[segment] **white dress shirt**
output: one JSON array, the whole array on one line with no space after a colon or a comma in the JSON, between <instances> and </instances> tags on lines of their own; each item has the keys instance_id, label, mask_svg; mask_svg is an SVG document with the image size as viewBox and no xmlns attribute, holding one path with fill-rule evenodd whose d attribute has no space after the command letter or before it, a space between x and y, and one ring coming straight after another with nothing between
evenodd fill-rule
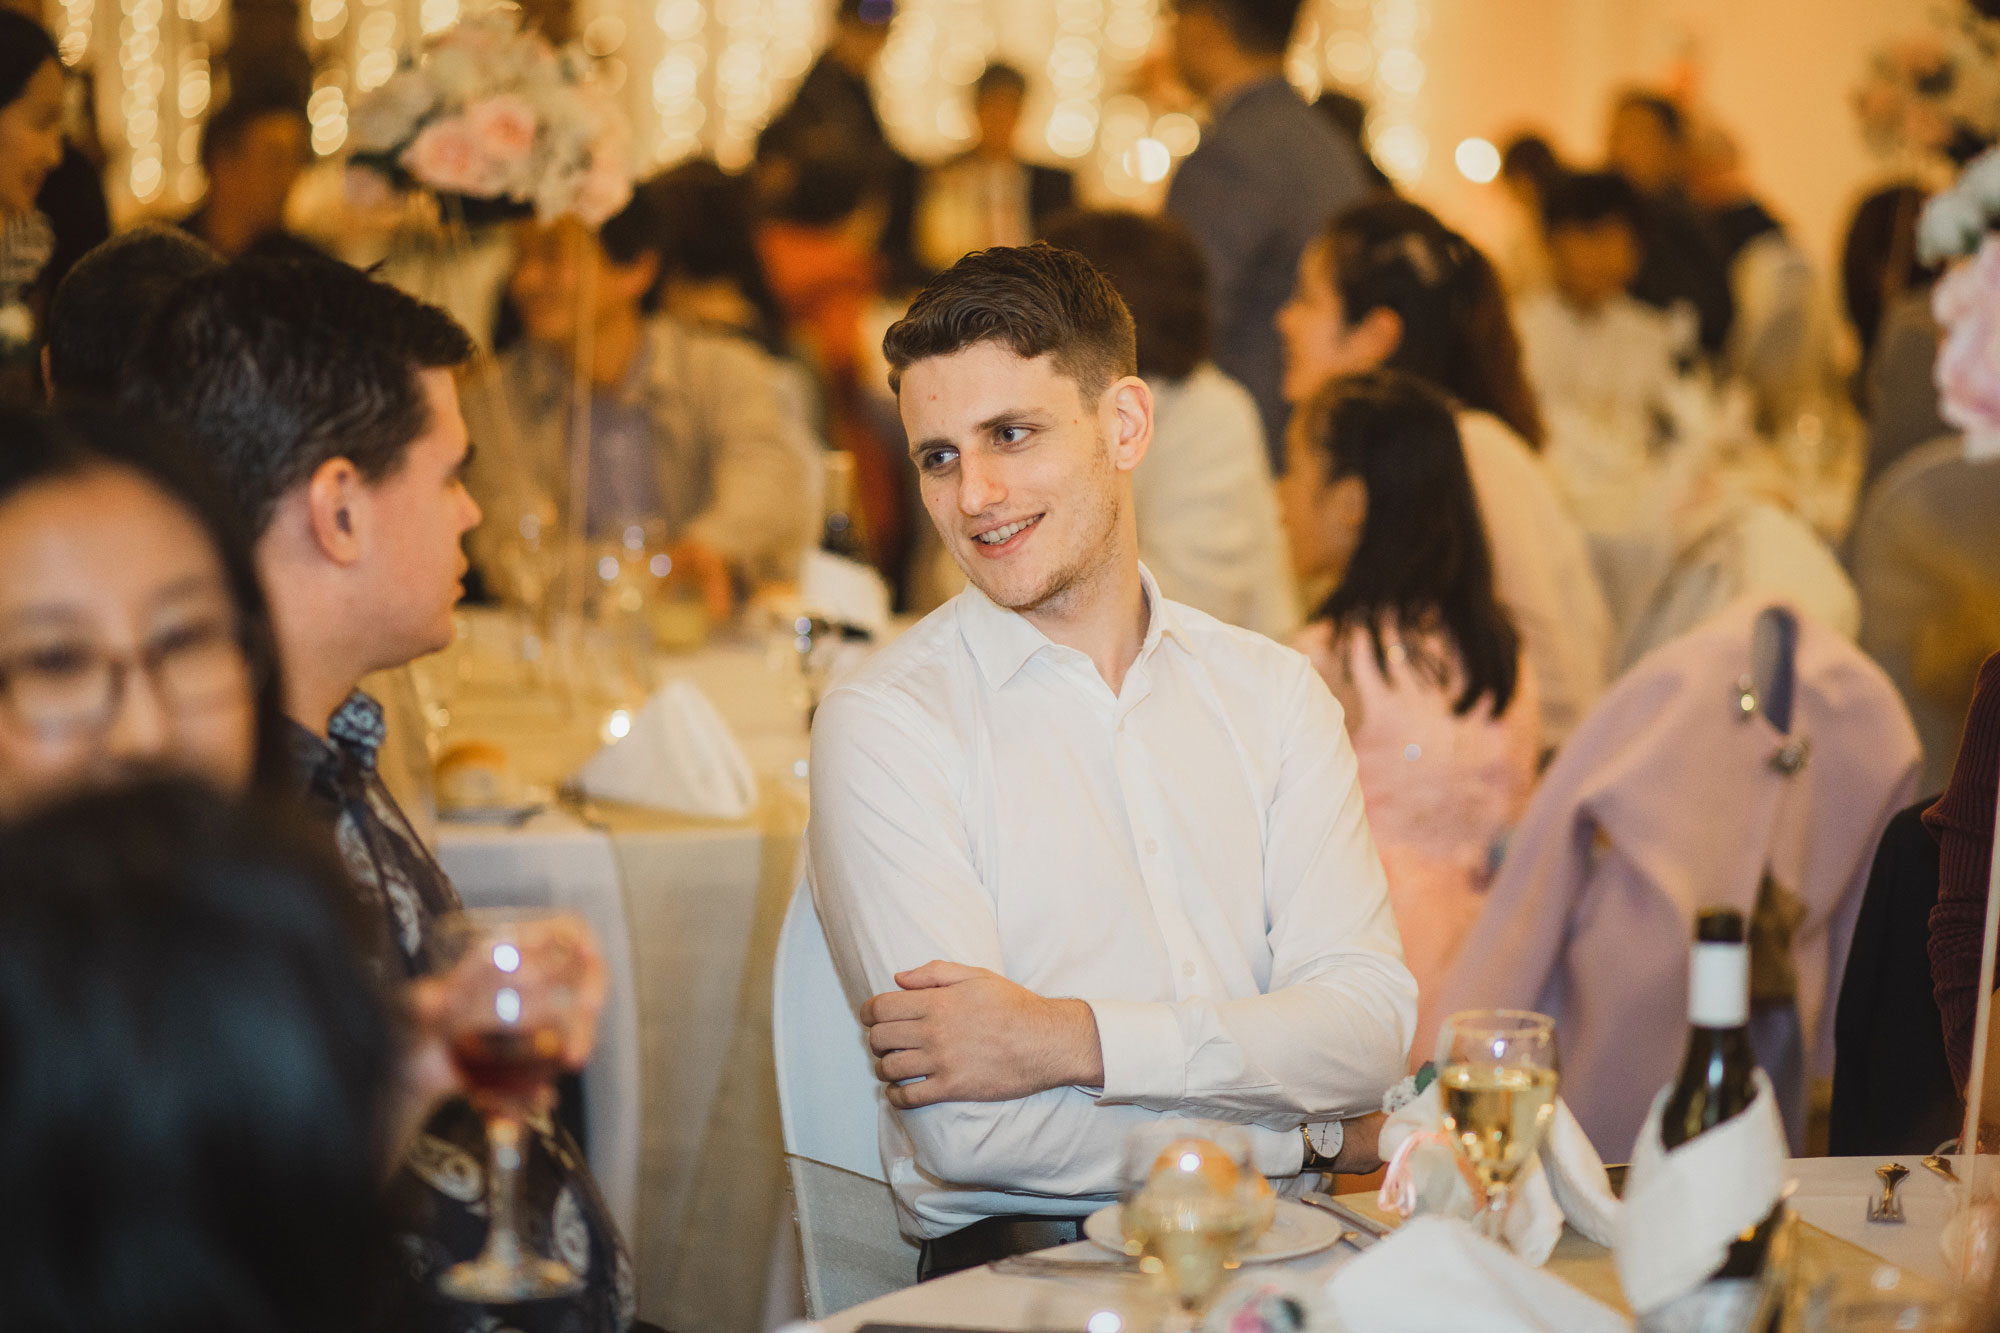
<instances>
[{"instance_id":1,"label":"white dress shirt","mask_svg":"<svg viewBox=\"0 0 2000 1333\"><path fill-rule=\"evenodd\" d=\"M1338 705L1304 656L1161 597L1151 574L1141 571L1151 616L1141 650L1115 696L1089 659L968 587L827 695L815 719L808 877L849 1001L896 989L893 974L938 959L993 969L1041 995L1084 998L1094 1011L1104 1066L1103 1089L1059 1088L1007 1103L954 1102L884 1115L882 1157L910 1232L939 1236L993 1214L1086 1214L1118 1192L1127 1131L1162 1112L1190 1113L1247 1124L1257 1168L1272 1176L1296 1175L1303 1159L1298 1125L1370 1112L1404 1067L1416 1006Z\"/></svg>"},{"instance_id":2,"label":"white dress shirt","mask_svg":"<svg viewBox=\"0 0 2000 1333\"><path fill-rule=\"evenodd\" d=\"M1168 598L1284 642L1300 627L1298 597L1257 406L1246 389L1207 361L1180 380L1149 379L1155 406L1154 434L1146 456L1132 476L1141 556Z\"/></svg>"}]
</instances>

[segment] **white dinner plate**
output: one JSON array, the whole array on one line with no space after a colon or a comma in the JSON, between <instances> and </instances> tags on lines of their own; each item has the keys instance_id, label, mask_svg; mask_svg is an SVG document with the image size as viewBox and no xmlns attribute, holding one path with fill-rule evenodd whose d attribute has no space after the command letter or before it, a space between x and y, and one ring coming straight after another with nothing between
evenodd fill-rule
<instances>
[{"instance_id":1,"label":"white dinner plate","mask_svg":"<svg viewBox=\"0 0 2000 1333\"><path fill-rule=\"evenodd\" d=\"M1343 1230L1337 1218L1298 1202L1280 1199L1277 1203L1273 1224L1246 1253L1239 1256L1241 1263L1266 1263L1292 1259L1327 1249L1339 1241ZM1095 1245L1120 1255L1125 1255L1123 1234L1119 1219L1119 1205L1114 1204L1087 1216L1084 1225L1085 1236Z\"/></svg>"}]
</instances>

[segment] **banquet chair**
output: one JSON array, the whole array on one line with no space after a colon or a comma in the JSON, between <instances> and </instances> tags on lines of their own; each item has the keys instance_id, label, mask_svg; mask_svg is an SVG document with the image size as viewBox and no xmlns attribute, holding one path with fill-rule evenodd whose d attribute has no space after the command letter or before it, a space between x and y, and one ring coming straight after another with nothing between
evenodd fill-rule
<instances>
[{"instance_id":1,"label":"banquet chair","mask_svg":"<svg viewBox=\"0 0 2000 1333\"><path fill-rule=\"evenodd\" d=\"M1564 1098L1608 1161L1628 1157L1657 1092L1672 1078L1685 1041L1691 923L1703 906L1733 906L1751 923L1752 1044L1774 1084L1795 1152L1800 1152L1808 1088L1832 1071L1834 1011L1862 893L1881 830L1913 794L1919 759L1915 730L1885 674L1842 635L1770 600L1750 597L1636 663L1577 729L1542 779L1444 984L1436 1013L1484 1007L1535 1008L1556 1018Z\"/></svg>"},{"instance_id":2,"label":"banquet chair","mask_svg":"<svg viewBox=\"0 0 2000 1333\"><path fill-rule=\"evenodd\" d=\"M796 889L781 931L776 955L773 1003L773 1039L781 1123L803 1260L807 1314L814 1319L915 1283L918 1248L900 1235L893 1200L883 1172L878 1141L878 1115L882 1101L861 1027L842 989L808 889L803 882Z\"/></svg>"},{"instance_id":3,"label":"banquet chair","mask_svg":"<svg viewBox=\"0 0 2000 1333\"><path fill-rule=\"evenodd\" d=\"M1870 487L1849 540L1849 559L1861 606L1860 644L1893 680L1910 711L1925 751L1921 790L1940 791L1951 775L1979 666L2000 639L2000 527L1992 519L2000 504L2000 459L1967 459L1962 439L1953 435L1927 443L1904 455Z\"/></svg>"}]
</instances>

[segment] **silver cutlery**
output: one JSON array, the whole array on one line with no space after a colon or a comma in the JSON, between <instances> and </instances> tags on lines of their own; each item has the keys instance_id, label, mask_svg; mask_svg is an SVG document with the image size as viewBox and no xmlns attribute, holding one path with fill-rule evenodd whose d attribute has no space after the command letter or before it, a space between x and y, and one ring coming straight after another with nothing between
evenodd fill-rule
<instances>
[{"instance_id":1,"label":"silver cutlery","mask_svg":"<svg viewBox=\"0 0 2000 1333\"><path fill-rule=\"evenodd\" d=\"M1957 1184L1961 1181L1947 1158L1934 1154L1923 1157L1921 1165L1950 1183Z\"/></svg>"},{"instance_id":2,"label":"silver cutlery","mask_svg":"<svg viewBox=\"0 0 2000 1333\"><path fill-rule=\"evenodd\" d=\"M1392 1228L1365 1215L1325 1193L1315 1191L1300 1195L1300 1202L1330 1214L1343 1223L1346 1231L1341 1238L1359 1249L1366 1248L1387 1236Z\"/></svg>"},{"instance_id":3,"label":"silver cutlery","mask_svg":"<svg viewBox=\"0 0 2000 1333\"><path fill-rule=\"evenodd\" d=\"M1905 1217L1901 1202L1896 1196L1896 1188L1910 1173L1901 1163L1891 1162L1878 1167L1875 1173L1884 1183L1880 1196L1871 1200L1867 1211L1866 1220L1871 1223L1904 1223Z\"/></svg>"}]
</instances>

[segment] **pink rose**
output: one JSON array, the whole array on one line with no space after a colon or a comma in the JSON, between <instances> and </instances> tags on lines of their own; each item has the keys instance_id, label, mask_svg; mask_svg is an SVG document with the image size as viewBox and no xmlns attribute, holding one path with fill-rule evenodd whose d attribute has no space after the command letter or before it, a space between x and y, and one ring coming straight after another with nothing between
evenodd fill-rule
<instances>
[{"instance_id":1,"label":"pink rose","mask_svg":"<svg viewBox=\"0 0 2000 1333\"><path fill-rule=\"evenodd\" d=\"M472 102L464 111L464 120L481 153L488 161L498 164L510 164L526 158L534 149L538 128L535 110L525 97L514 93L501 93Z\"/></svg>"},{"instance_id":2,"label":"pink rose","mask_svg":"<svg viewBox=\"0 0 2000 1333\"><path fill-rule=\"evenodd\" d=\"M1945 331L1933 372L1941 397L1941 413L1946 420L1974 439L2000 434L2000 238L1988 233L1974 257L1954 265L1939 282L1933 297L1933 311Z\"/></svg>"},{"instance_id":3,"label":"pink rose","mask_svg":"<svg viewBox=\"0 0 2000 1333\"><path fill-rule=\"evenodd\" d=\"M463 115L439 118L426 126L402 153L398 161L418 181L428 188L482 198L496 194L504 180L503 174L486 155Z\"/></svg>"}]
</instances>

